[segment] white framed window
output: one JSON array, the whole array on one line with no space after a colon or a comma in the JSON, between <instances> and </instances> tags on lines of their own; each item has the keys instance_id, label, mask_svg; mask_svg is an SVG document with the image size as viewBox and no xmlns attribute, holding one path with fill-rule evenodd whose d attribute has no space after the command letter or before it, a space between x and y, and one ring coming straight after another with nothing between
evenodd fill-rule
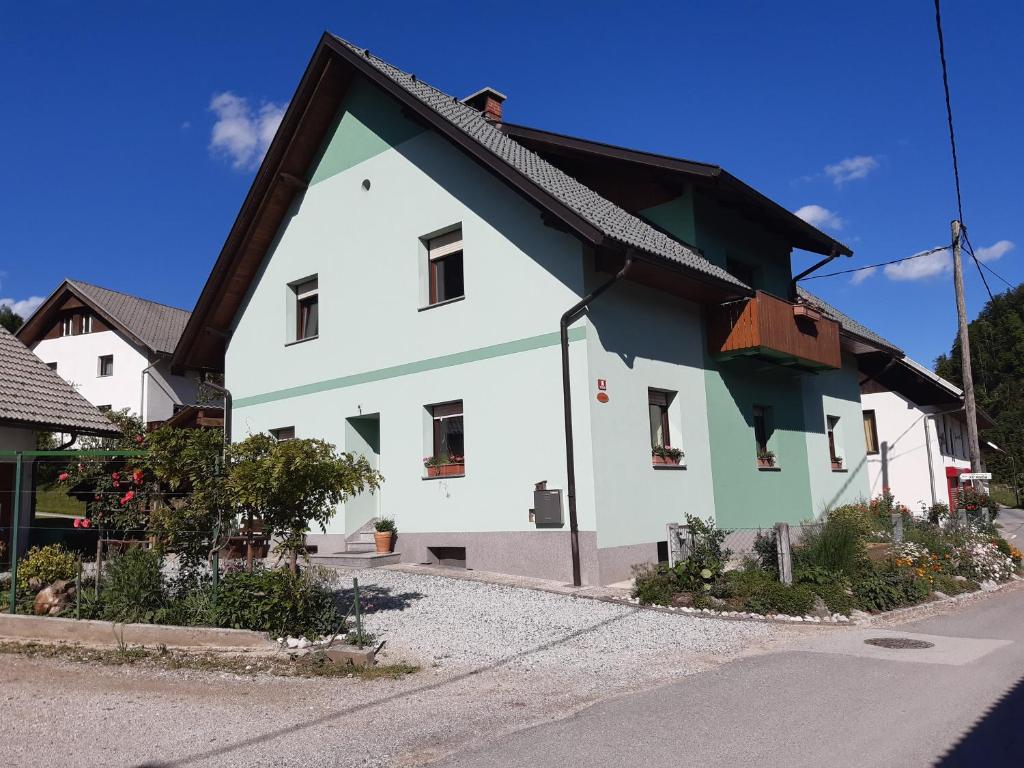
<instances>
[{"instance_id":1,"label":"white framed window","mask_svg":"<svg viewBox=\"0 0 1024 768\"><path fill-rule=\"evenodd\" d=\"M430 306L465 297L462 227L430 239L427 243L428 273L428 302Z\"/></svg>"},{"instance_id":2,"label":"white framed window","mask_svg":"<svg viewBox=\"0 0 1024 768\"><path fill-rule=\"evenodd\" d=\"M92 332L92 316L88 314L84 314L81 319L81 334L87 334Z\"/></svg>"},{"instance_id":3,"label":"white framed window","mask_svg":"<svg viewBox=\"0 0 1024 768\"><path fill-rule=\"evenodd\" d=\"M104 355L98 357L98 377L108 377L113 375L114 371L114 366L113 355Z\"/></svg>"},{"instance_id":4,"label":"white framed window","mask_svg":"<svg viewBox=\"0 0 1024 768\"><path fill-rule=\"evenodd\" d=\"M69 336L73 335L74 319L72 316L61 318L61 336Z\"/></svg>"}]
</instances>

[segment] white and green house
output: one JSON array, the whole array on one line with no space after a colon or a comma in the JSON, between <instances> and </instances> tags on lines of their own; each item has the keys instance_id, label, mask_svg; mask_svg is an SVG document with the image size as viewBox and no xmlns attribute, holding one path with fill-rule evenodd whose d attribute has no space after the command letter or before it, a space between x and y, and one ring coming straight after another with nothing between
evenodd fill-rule
<instances>
[{"instance_id":1,"label":"white and green house","mask_svg":"<svg viewBox=\"0 0 1024 768\"><path fill-rule=\"evenodd\" d=\"M713 516L724 527L754 527L799 521L869 493L860 399L861 361L901 357L892 345L794 286L793 270L851 252L718 167L633 151L504 123L501 94L488 88L460 101L332 35L322 37L177 347L173 364L182 369L222 370L232 395L232 437L258 432L321 438L368 456L386 477L381 492L346 503L323 536L311 536L322 554L343 552L371 519L392 516L400 529L395 548L405 563L439 562L566 581L574 577L560 321L564 313L596 290L600 293L569 325L566 338L580 579L585 583L611 583L627 578L634 563L657 560L668 524L689 515ZM667 444L684 452L678 464L653 454Z\"/></svg>"}]
</instances>

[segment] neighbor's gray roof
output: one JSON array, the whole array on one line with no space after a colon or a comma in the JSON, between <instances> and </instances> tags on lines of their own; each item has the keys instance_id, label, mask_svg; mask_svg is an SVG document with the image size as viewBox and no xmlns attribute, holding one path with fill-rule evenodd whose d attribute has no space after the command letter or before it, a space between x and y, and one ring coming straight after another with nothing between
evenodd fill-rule
<instances>
[{"instance_id":1,"label":"neighbor's gray roof","mask_svg":"<svg viewBox=\"0 0 1024 768\"><path fill-rule=\"evenodd\" d=\"M8 331L0 326L0 423L15 423L50 431L77 432L93 434L118 434L117 428L95 407Z\"/></svg>"},{"instance_id":2,"label":"neighbor's gray roof","mask_svg":"<svg viewBox=\"0 0 1024 768\"><path fill-rule=\"evenodd\" d=\"M335 36L338 41L363 58L391 80L504 162L612 239L673 262L740 288L750 288L692 249L663 233L601 196L498 130L484 118L482 114L453 97L429 85L363 49Z\"/></svg>"},{"instance_id":3,"label":"neighbor's gray roof","mask_svg":"<svg viewBox=\"0 0 1024 768\"><path fill-rule=\"evenodd\" d=\"M902 350L870 329L836 309L822 299L809 292L801 286L797 286L797 291L800 298L811 304L840 324L846 332L860 337L872 343L893 351L903 356Z\"/></svg>"},{"instance_id":4,"label":"neighbor's gray roof","mask_svg":"<svg viewBox=\"0 0 1024 768\"><path fill-rule=\"evenodd\" d=\"M190 316L189 311L168 306L76 280L67 280L68 284L73 287L105 314L156 353L172 354Z\"/></svg>"}]
</instances>

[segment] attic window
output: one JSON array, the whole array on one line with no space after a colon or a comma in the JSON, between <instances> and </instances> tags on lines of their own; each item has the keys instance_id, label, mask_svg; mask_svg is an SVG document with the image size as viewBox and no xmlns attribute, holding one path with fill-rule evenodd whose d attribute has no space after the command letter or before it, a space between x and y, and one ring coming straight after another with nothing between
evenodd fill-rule
<instances>
[{"instance_id":1,"label":"attic window","mask_svg":"<svg viewBox=\"0 0 1024 768\"><path fill-rule=\"evenodd\" d=\"M319 334L319 301L318 278L315 276L289 286L293 294L294 310L294 335L292 341L300 341L317 338Z\"/></svg>"},{"instance_id":2,"label":"attic window","mask_svg":"<svg viewBox=\"0 0 1024 768\"><path fill-rule=\"evenodd\" d=\"M86 314L81 317L81 334L87 334L92 332L92 315Z\"/></svg>"},{"instance_id":3,"label":"attic window","mask_svg":"<svg viewBox=\"0 0 1024 768\"><path fill-rule=\"evenodd\" d=\"M71 315L61 320L61 336L69 336L73 335L74 319Z\"/></svg>"},{"instance_id":4,"label":"attic window","mask_svg":"<svg viewBox=\"0 0 1024 768\"><path fill-rule=\"evenodd\" d=\"M429 296L429 304L434 305L460 298L464 295L463 245L461 228L428 240Z\"/></svg>"}]
</instances>

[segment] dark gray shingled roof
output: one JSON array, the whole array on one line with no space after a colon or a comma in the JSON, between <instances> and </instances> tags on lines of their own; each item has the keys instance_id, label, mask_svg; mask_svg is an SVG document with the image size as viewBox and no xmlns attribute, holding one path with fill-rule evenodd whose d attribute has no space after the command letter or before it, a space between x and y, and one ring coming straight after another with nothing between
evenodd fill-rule
<instances>
[{"instance_id":1,"label":"dark gray shingled roof","mask_svg":"<svg viewBox=\"0 0 1024 768\"><path fill-rule=\"evenodd\" d=\"M101 313L105 314L142 342L155 353L172 354L190 316L189 311L168 306L76 280L65 281L94 304Z\"/></svg>"},{"instance_id":2,"label":"dark gray shingled roof","mask_svg":"<svg viewBox=\"0 0 1024 768\"><path fill-rule=\"evenodd\" d=\"M885 349L895 351L902 357L903 351L895 345L860 323L841 312L823 300L800 286L797 286L797 292L799 297L839 323L846 332L860 337Z\"/></svg>"},{"instance_id":3,"label":"dark gray shingled roof","mask_svg":"<svg viewBox=\"0 0 1024 768\"><path fill-rule=\"evenodd\" d=\"M118 429L95 407L4 328L0 327L0 423L13 423L37 427L41 430L118 435Z\"/></svg>"},{"instance_id":4,"label":"dark gray shingled roof","mask_svg":"<svg viewBox=\"0 0 1024 768\"><path fill-rule=\"evenodd\" d=\"M663 233L601 196L498 130L476 110L355 45L335 36L336 40L364 59L391 80L482 146L609 237L624 244L676 263L740 288L750 289L726 271L706 259L698 252Z\"/></svg>"}]
</instances>

